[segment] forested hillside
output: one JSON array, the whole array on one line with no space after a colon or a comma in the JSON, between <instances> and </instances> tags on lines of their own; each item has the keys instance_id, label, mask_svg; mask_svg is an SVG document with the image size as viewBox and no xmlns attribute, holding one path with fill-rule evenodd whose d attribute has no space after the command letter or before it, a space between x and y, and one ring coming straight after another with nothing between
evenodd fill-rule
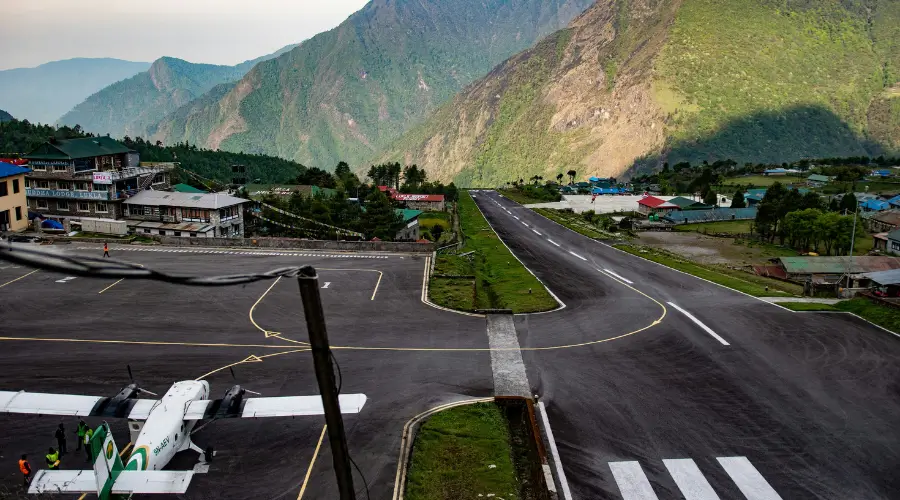
<instances>
[{"instance_id":1,"label":"forested hillside","mask_svg":"<svg viewBox=\"0 0 900 500\"><path fill-rule=\"evenodd\" d=\"M583 174L616 177L655 168L664 162L734 160L738 162L779 163L808 158L896 153L900 144L900 61L900 2L885 0L852 1L760 0L601 0L569 26L503 63L388 149L377 161L402 160L424 166L432 177L468 185L494 184L539 175L549 179L572 168Z\"/></svg>"},{"instance_id":2,"label":"forested hillside","mask_svg":"<svg viewBox=\"0 0 900 500\"><path fill-rule=\"evenodd\" d=\"M257 179L263 183L291 183L311 169L292 161L264 155L235 153L203 150L194 145L180 144L164 146L148 142L141 138L133 139L126 137L121 141L129 147L139 152L141 161L146 162L179 162L184 169L211 180L226 184L232 182L231 165L245 165L247 169L247 181L251 182ZM7 155L16 154L24 155L52 137L63 139L85 137L90 136L77 127L64 126L57 128L52 126L31 124L25 121L12 120L0 123L0 152ZM189 177L184 177L180 180L187 181Z\"/></svg>"},{"instance_id":3,"label":"forested hillside","mask_svg":"<svg viewBox=\"0 0 900 500\"><path fill-rule=\"evenodd\" d=\"M365 169L363 163L467 84L487 73L494 65L563 26L589 6L592 0L374 0L333 30L318 35L276 59L258 65L231 89L218 88L225 93L216 101L194 103L160 124L154 138L169 143L188 141L212 149L266 153L318 165L334 165L342 158L358 169Z\"/></svg>"},{"instance_id":4,"label":"forested hillside","mask_svg":"<svg viewBox=\"0 0 900 500\"><path fill-rule=\"evenodd\" d=\"M285 52L295 46L288 46L273 54L232 66L224 66L192 63L180 59L165 57L156 60L148 70L128 79L104 88L76 106L59 120L61 124L72 126L79 125L86 131L120 137L127 135L150 136L154 131L159 121L182 106L200 97L218 85L239 80L256 64Z\"/></svg>"},{"instance_id":5,"label":"forested hillside","mask_svg":"<svg viewBox=\"0 0 900 500\"><path fill-rule=\"evenodd\" d=\"M7 112L3 110L0 110L0 122L2 122L9 121L13 119L13 116Z\"/></svg>"}]
</instances>

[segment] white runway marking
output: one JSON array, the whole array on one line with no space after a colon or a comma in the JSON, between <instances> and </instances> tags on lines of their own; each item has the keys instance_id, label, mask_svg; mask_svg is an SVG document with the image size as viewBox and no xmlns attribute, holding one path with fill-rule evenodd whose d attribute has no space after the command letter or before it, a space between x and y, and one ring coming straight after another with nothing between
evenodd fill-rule
<instances>
[{"instance_id":1,"label":"white runway marking","mask_svg":"<svg viewBox=\"0 0 900 500\"><path fill-rule=\"evenodd\" d=\"M322 285L322 289L326 289L330 287L331 282L326 282L325 282L323 287Z\"/></svg>"},{"instance_id":2,"label":"white runway marking","mask_svg":"<svg viewBox=\"0 0 900 500\"><path fill-rule=\"evenodd\" d=\"M551 239L548 239L549 242L557 247L561 247L562 246Z\"/></svg>"},{"instance_id":3,"label":"white runway marking","mask_svg":"<svg viewBox=\"0 0 900 500\"><path fill-rule=\"evenodd\" d=\"M523 221L522 224L526 226L526 227L530 227L529 224Z\"/></svg>"},{"instance_id":4,"label":"white runway marking","mask_svg":"<svg viewBox=\"0 0 900 500\"><path fill-rule=\"evenodd\" d=\"M518 216L513 216L516 220L520 220Z\"/></svg>"},{"instance_id":5,"label":"white runway marking","mask_svg":"<svg viewBox=\"0 0 900 500\"><path fill-rule=\"evenodd\" d=\"M717 334L711 329L706 325L690 313L672 302L666 302L671 306L682 313L703 329L705 331L720 342L722 344L726 346L730 345L727 341Z\"/></svg>"},{"instance_id":6,"label":"white runway marking","mask_svg":"<svg viewBox=\"0 0 900 500\"><path fill-rule=\"evenodd\" d=\"M71 276L55 281L58 283L66 283L72 280L76 279L76 277L71 277Z\"/></svg>"},{"instance_id":7,"label":"white runway marking","mask_svg":"<svg viewBox=\"0 0 900 500\"><path fill-rule=\"evenodd\" d=\"M587 261L587 259L571 251L569 251L569 253L578 258L584 261Z\"/></svg>"},{"instance_id":8,"label":"white runway marking","mask_svg":"<svg viewBox=\"0 0 900 500\"><path fill-rule=\"evenodd\" d=\"M748 500L783 500L780 496L763 477L746 457L718 457L718 461L741 491Z\"/></svg>"},{"instance_id":9,"label":"white runway marking","mask_svg":"<svg viewBox=\"0 0 900 500\"><path fill-rule=\"evenodd\" d=\"M559 456L557 445L548 419L546 409L542 400L538 404L539 409L544 425L552 456L554 460L557 475L561 484L564 500L572 500L572 496L570 490Z\"/></svg>"},{"instance_id":10,"label":"white runway marking","mask_svg":"<svg viewBox=\"0 0 900 500\"><path fill-rule=\"evenodd\" d=\"M718 496L703 475L694 461L690 459L671 459L662 461L686 500L720 500Z\"/></svg>"},{"instance_id":11,"label":"white runway marking","mask_svg":"<svg viewBox=\"0 0 900 500\"><path fill-rule=\"evenodd\" d=\"M536 230L534 229L532 229L533 232L539 236L542 236L542 234Z\"/></svg>"},{"instance_id":12,"label":"white runway marking","mask_svg":"<svg viewBox=\"0 0 900 500\"><path fill-rule=\"evenodd\" d=\"M605 272L622 281L628 284L633 284L633 282L627 279L608 269L604 269Z\"/></svg>"},{"instance_id":13,"label":"white runway marking","mask_svg":"<svg viewBox=\"0 0 900 500\"><path fill-rule=\"evenodd\" d=\"M611 462L608 464L619 488L621 495L624 500L658 500L658 499L640 465L638 461L625 461L621 462Z\"/></svg>"}]
</instances>

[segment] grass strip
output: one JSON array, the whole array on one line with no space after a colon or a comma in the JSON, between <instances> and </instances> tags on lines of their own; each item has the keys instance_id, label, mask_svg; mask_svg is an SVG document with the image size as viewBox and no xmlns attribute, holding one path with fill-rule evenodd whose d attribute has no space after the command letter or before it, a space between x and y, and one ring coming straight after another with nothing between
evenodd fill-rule
<instances>
[{"instance_id":1,"label":"grass strip","mask_svg":"<svg viewBox=\"0 0 900 500\"><path fill-rule=\"evenodd\" d=\"M407 475L405 498L412 500L447 500L489 498L520 499L520 493L511 455L510 434L508 425L500 408L495 403L478 403L446 409L432 416L421 426L416 438Z\"/></svg>"},{"instance_id":2,"label":"grass strip","mask_svg":"<svg viewBox=\"0 0 900 500\"><path fill-rule=\"evenodd\" d=\"M459 254L475 252L467 257L440 254L435 263L435 274L475 276L474 280L451 279L434 277L430 282L429 293L431 299L435 304L456 310L471 311L479 309L510 309L517 313L548 311L557 308L558 304L541 283L515 258L488 224L469 194L461 192L458 206L461 228L465 243Z\"/></svg>"},{"instance_id":3,"label":"grass strip","mask_svg":"<svg viewBox=\"0 0 900 500\"><path fill-rule=\"evenodd\" d=\"M571 230L590 238L598 240L606 240L610 239L609 235L603 233L587 222L577 214L565 212L553 209L535 208L535 212Z\"/></svg>"},{"instance_id":4,"label":"grass strip","mask_svg":"<svg viewBox=\"0 0 900 500\"><path fill-rule=\"evenodd\" d=\"M847 312L853 313L873 323L896 333L900 334L900 310L874 302L862 297L839 302L833 305L817 303L778 302L777 305L796 311L814 311Z\"/></svg>"},{"instance_id":5,"label":"grass strip","mask_svg":"<svg viewBox=\"0 0 900 500\"><path fill-rule=\"evenodd\" d=\"M618 244L613 246L628 253L668 266L672 268L757 297L788 296L799 296L802 292L801 286L718 266L700 264L662 250L625 244Z\"/></svg>"}]
</instances>

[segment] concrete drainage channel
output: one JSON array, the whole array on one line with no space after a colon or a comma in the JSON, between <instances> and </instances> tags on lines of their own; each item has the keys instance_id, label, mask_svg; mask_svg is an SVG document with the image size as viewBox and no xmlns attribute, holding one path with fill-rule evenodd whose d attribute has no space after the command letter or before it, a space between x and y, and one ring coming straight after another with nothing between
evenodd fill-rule
<instances>
[{"instance_id":1,"label":"concrete drainage channel","mask_svg":"<svg viewBox=\"0 0 900 500\"><path fill-rule=\"evenodd\" d=\"M410 500L406 493L408 475L412 462L415 461L416 439L419 430L436 414L462 406L493 402L501 411L507 424L509 435L510 455L518 488L516 499L529 500L551 500L564 499L558 495L553 469L549 462L541 424L537 414L537 407L532 399L512 396L500 396L493 398L484 398L468 400L443 405L418 415L408 422L404 430L401 442L401 454L395 481L394 500ZM498 494L496 498L508 498Z\"/></svg>"},{"instance_id":2,"label":"concrete drainage channel","mask_svg":"<svg viewBox=\"0 0 900 500\"><path fill-rule=\"evenodd\" d=\"M509 455L518 490L513 498L527 500L571 500L562 468L558 462L558 456L545 410L532 399L513 321L512 310L480 310L486 317L496 397L460 401L440 406L419 414L408 422L404 429L395 484L394 500L416 500L407 495L407 482L412 464L417 460L416 453L421 452L417 447L417 435L432 417L446 411L464 406L492 402L502 415L508 435ZM502 494L495 494L494 498L508 498ZM494 492L485 492L485 497ZM552 453L547 454L548 446ZM418 457L422 461L428 458Z\"/></svg>"}]
</instances>

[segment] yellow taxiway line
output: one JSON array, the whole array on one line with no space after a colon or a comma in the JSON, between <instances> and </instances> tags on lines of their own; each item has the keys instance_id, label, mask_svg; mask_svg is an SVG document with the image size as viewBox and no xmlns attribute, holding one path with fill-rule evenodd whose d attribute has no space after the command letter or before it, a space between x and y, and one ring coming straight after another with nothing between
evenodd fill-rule
<instances>
[{"instance_id":1,"label":"yellow taxiway line","mask_svg":"<svg viewBox=\"0 0 900 500\"><path fill-rule=\"evenodd\" d=\"M100 291L98 294L102 294L106 291L115 286L125 279L126 278L123 278L119 280Z\"/></svg>"},{"instance_id":2,"label":"yellow taxiway line","mask_svg":"<svg viewBox=\"0 0 900 500\"><path fill-rule=\"evenodd\" d=\"M204 347L239 348L287 349L296 349L296 346L288 345L244 344L208 343L171 342L157 341L137 341L90 339L56 338L20 337L0 337L0 341L21 341L54 342L84 343L107 344L140 345L167 346Z\"/></svg>"},{"instance_id":3,"label":"yellow taxiway line","mask_svg":"<svg viewBox=\"0 0 900 500\"><path fill-rule=\"evenodd\" d=\"M312 458L309 465L300 491L298 495L297 500L301 500L304 494L308 484L315 463L326 433L327 425L325 425L322 430Z\"/></svg>"},{"instance_id":4,"label":"yellow taxiway line","mask_svg":"<svg viewBox=\"0 0 900 500\"><path fill-rule=\"evenodd\" d=\"M39 270L34 270L24 275L9 281L0 285L0 289L10 284L20 280L37 272L39 272Z\"/></svg>"}]
</instances>

